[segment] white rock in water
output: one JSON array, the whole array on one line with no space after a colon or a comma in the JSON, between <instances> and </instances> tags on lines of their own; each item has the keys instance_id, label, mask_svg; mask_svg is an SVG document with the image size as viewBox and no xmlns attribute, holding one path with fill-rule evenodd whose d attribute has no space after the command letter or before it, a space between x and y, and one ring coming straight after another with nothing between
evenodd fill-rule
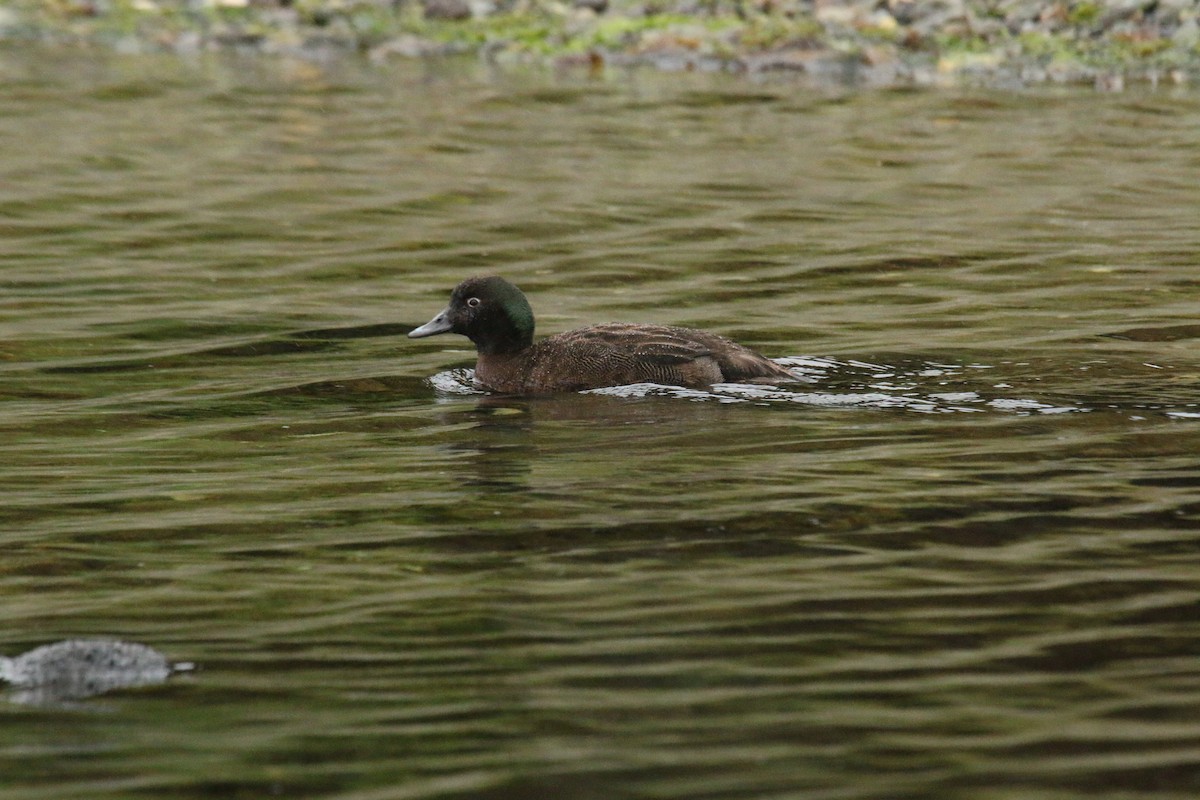
<instances>
[{"instance_id":1,"label":"white rock in water","mask_svg":"<svg viewBox=\"0 0 1200 800\"><path fill-rule=\"evenodd\" d=\"M190 664L173 665L160 653L147 645L117 640L95 639L63 640L39 647L13 658L0 658L0 677L20 691L14 699L18 702L40 703L85 698L117 689L153 685L165 682L173 672L192 669Z\"/></svg>"}]
</instances>

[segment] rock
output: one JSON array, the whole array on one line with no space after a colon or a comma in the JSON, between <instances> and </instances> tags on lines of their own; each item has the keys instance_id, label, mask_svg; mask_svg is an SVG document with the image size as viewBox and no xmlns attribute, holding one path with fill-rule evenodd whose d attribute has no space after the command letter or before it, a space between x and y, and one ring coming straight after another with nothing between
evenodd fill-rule
<instances>
[{"instance_id":1,"label":"rock","mask_svg":"<svg viewBox=\"0 0 1200 800\"><path fill-rule=\"evenodd\" d=\"M15 690L10 697L14 703L48 705L86 698L117 689L153 685L165 682L172 673L193 669L192 664L172 664L158 651L144 644L107 639L73 639L42 646L10 659L0 657L0 679L8 682Z\"/></svg>"},{"instance_id":2,"label":"rock","mask_svg":"<svg viewBox=\"0 0 1200 800\"><path fill-rule=\"evenodd\" d=\"M1200 28L1195 17L1190 17L1183 20L1179 26L1173 33L1171 37L1173 42L1179 46L1187 48L1195 48L1200 41Z\"/></svg>"},{"instance_id":3,"label":"rock","mask_svg":"<svg viewBox=\"0 0 1200 800\"><path fill-rule=\"evenodd\" d=\"M471 5L465 0L423 0L422 5L425 19L448 21L459 21L468 19L472 17Z\"/></svg>"},{"instance_id":4,"label":"rock","mask_svg":"<svg viewBox=\"0 0 1200 800\"><path fill-rule=\"evenodd\" d=\"M21 19L17 12L9 8L0 6L0 37L19 28L21 24Z\"/></svg>"},{"instance_id":5,"label":"rock","mask_svg":"<svg viewBox=\"0 0 1200 800\"><path fill-rule=\"evenodd\" d=\"M447 54L454 51L450 46L411 34L403 34L386 41L374 47L369 51L368 56L374 63L383 63L392 57L413 58L429 57Z\"/></svg>"},{"instance_id":6,"label":"rock","mask_svg":"<svg viewBox=\"0 0 1200 800\"><path fill-rule=\"evenodd\" d=\"M917 3L913 0L889 0L886 5L888 10L896 21L900 24L906 26L914 22L917 17Z\"/></svg>"}]
</instances>

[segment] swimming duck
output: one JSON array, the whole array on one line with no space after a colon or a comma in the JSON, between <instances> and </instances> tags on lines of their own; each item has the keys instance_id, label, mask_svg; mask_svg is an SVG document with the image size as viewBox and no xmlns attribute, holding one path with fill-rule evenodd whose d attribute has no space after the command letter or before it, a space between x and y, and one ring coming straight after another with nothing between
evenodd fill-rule
<instances>
[{"instance_id":1,"label":"swimming duck","mask_svg":"<svg viewBox=\"0 0 1200 800\"><path fill-rule=\"evenodd\" d=\"M607 323L573 330L533 342L534 314L524 294L514 285L497 276L481 276L465 280L453 290L449 306L427 323L409 332L409 338L420 338L451 332L467 336L477 347L476 381L486 388L499 393L526 395L566 392L639 383L653 383L700 388L723 382L782 382L796 379L785 368L721 335L695 329L647 324Z\"/></svg>"}]
</instances>

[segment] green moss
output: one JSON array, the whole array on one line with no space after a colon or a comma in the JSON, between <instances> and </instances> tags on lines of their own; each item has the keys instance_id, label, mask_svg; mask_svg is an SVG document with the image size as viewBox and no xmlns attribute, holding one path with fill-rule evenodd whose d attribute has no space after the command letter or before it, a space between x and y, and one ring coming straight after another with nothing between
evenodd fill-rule
<instances>
[{"instance_id":1,"label":"green moss","mask_svg":"<svg viewBox=\"0 0 1200 800\"><path fill-rule=\"evenodd\" d=\"M1040 59L1049 59L1065 53L1066 49L1062 39L1039 32L1028 32L1020 35L1017 40L1021 50L1027 56Z\"/></svg>"},{"instance_id":2,"label":"green moss","mask_svg":"<svg viewBox=\"0 0 1200 800\"><path fill-rule=\"evenodd\" d=\"M1155 56L1164 52L1172 46L1170 40L1159 38L1152 39L1135 39L1127 40L1117 39L1115 43L1118 49L1127 55L1129 60L1151 60Z\"/></svg>"},{"instance_id":3,"label":"green moss","mask_svg":"<svg viewBox=\"0 0 1200 800\"><path fill-rule=\"evenodd\" d=\"M1162 38L1134 38L1119 36L1094 39L1071 39L1040 33L1027 33L1019 37L1020 52L1024 57L1038 61L1044 64L1122 72L1148 68L1176 68L1195 63L1194 54L1187 54L1176 48L1170 40Z\"/></svg>"},{"instance_id":4,"label":"green moss","mask_svg":"<svg viewBox=\"0 0 1200 800\"><path fill-rule=\"evenodd\" d=\"M751 18L743 24L738 25L738 41L742 46L751 50L766 50L815 43L823 32L822 26L810 17L799 17L795 18L759 16Z\"/></svg>"},{"instance_id":5,"label":"green moss","mask_svg":"<svg viewBox=\"0 0 1200 800\"><path fill-rule=\"evenodd\" d=\"M1099 18L1102 8L1100 4L1089 0L1072 4L1067 13L1067 21L1074 25L1086 25L1094 22Z\"/></svg>"},{"instance_id":6,"label":"green moss","mask_svg":"<svg viewBox=\"0 0 1200 800\"><path fill-rule=\"evenodd\" d=\"M656 15L642 18L626 17L612 17L598 18L594 26L590 29L574 37L577 45L581 45L583 49L595 48L610 49L619 49L635 43L648 33L666 31L676 26L686 25L692 22L690 18L674 15Z\"/></svg>"},{"instance_id":7,"label":"green moss","mask_svg":"<svg viewBox=\"0 0 1200 800\"><path fill-rule=\"evenodd\" d=\"M980 36L965 35L958 33L939 34L934 38L938 48L944 55L971 54L986 54L995 50L997 46Z\"/></svg>"},{"instance_id":8,"label":"green moss","mask_svg":"<svg viewBox=\"0 0 1200 800\"><path fill-rule=\"evenodd\" d=\"M420 22L412 26L410 32L447 44L464 45L471 48L487 46L525 54L547 56L576 54L593 50L618 51L636 49L647 41L657 37L664 41L674 39L682 46L696 46L709 43L722 31L732 26L731 18L700 19L670 14L641 17L606 16L584 21L567 19L548 14L499 14L491 17L454 22Z\"/></svg>"},{"instance_id":9,"label":"green moss","mask_svg":"<svg viewBox=\"0 0 1200 800\"><path fill-rule=\"evenodd\" d=\"M552 20L536 15L505 14L483 19L455 22L428 22L415 26L415 32L427 35L434 40L446 44L454 44L475 48L499 45L514 47L529 52L546 53L553 49L557 32Z\"/></svg>"}]
</instances>

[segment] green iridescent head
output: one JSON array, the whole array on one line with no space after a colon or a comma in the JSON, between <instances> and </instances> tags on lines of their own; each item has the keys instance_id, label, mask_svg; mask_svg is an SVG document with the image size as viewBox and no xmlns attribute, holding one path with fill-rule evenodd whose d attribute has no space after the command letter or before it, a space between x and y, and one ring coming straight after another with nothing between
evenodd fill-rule
<instances>
[{"instance_id":1,"label":"green iridescent head","mask_svg":"<svg viewBox=\"0 0 1200 800\"><path fill-rule=\"evenodd\" d=\"M450 332L468 336L481 354L517 352L531 345L534 329L534 315L526 297L516 286L497 276L481 276L465 280L454 289L449 306L427 323L408 333L409 338L420 338Z\"/></svg>"}]
</instances>

